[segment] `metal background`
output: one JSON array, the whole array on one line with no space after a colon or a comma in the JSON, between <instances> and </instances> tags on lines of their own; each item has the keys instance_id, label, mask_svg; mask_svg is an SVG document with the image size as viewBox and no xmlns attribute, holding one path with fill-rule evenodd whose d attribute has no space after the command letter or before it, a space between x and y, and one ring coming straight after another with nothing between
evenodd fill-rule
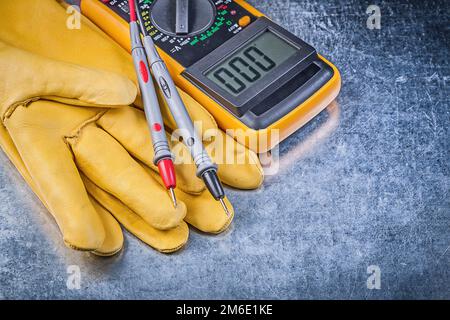
<instances>
[{"instance_id":1,"label":"metal background","mask_svg":"<svg viewBox=\"0 0 450 320\"><path fill-rule=\"evenodd\" d=\"M283 0L261 1L251 0L253 4L282 25L315 47L342 70L343 89L336 103L280 146L282 170L276 175L269 176L261 190L250 192L228 191L238 213L230 231L220 236L208 236L192 231L188 246L178 254L164 255L156 252L126 233L125 250L118 256L106 259L66 249L54 221L30 190L4 154L0 152L0 298L150 298L154 299L251 298L357 298L368 299L391 298L450 298L450 103L450 66L449 61L450 1L376 1L382 12L382 30L366 29L368 1L305 1ZM82 277L80 290L68 290L66 283L68 265L79 265ZM367 269L372 264L381 268L381 290L369 290L366 285Z\"/></svg>"}]
</instances>

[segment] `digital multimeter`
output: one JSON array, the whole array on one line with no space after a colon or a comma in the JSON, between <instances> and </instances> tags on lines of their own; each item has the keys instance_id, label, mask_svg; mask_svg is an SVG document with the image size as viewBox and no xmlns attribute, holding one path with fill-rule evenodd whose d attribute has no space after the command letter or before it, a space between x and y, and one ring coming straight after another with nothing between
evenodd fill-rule
<instances>
[{"instance_id":1,"label":"digital multimeter","mask_svg":"<svg viewBox=\"0 0 450 320\"><path fill-rule=\"evenodd\" d=\"M142 9L143 21L148 32L152 37L176 84L204 106L214 117L223 130L235 129L235 138L257 152L266 152L309 121L335 99L339 92L341 84L340 75L336 67L318 54L314 48L267 18L243 0L142 0L138 2ZM130 50L128 4L126 0L81 0L81 12L102 29L126 49Z\"/></svg>"}]
</instances>

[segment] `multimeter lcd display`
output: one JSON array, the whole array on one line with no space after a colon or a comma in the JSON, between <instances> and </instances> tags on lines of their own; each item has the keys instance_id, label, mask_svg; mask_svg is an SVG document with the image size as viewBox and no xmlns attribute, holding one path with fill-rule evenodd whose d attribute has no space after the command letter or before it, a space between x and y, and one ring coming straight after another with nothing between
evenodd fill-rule
<instances>
[{"instance_id":1,"label":"multimeter lcd display","mask_svg":"<svg viewBox=\"0 0 450 320\"><path fill-rule=\"evenodd\" d=\"M254 39L248 44L236 52L230 57L215 66L204 75L233 96L238 96L269 74L280 65L298 52L298 49L272 32L268 30Z\"/></svg>"}]
</instances>

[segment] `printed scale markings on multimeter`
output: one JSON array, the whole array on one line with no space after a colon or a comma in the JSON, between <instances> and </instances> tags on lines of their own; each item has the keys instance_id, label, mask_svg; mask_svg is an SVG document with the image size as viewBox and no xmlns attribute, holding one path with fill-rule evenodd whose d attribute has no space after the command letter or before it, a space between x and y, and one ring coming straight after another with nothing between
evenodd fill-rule
<instances>
[{"instance_id":1,"label":"printed scale markings on multimeter","mask_svg":"<svg viewBox=\"0 0 450 320\"><path fill-rule=\"evenodd\" d=\"M145 27L157 45L167 53L174 57L177 61L185 67L188 67L211 52L244 28L239 23L231 18L237 16L246 16L250 14L229 0L221 1L215 1L215 5L208 6L210 0L190 0L191 3L195 3L199 9L206 6L209 10L206 9L204 21L198 22L199 26L194 26L197 30L190 33L193 36L182 36L178 35L168 26L173 19L166 16L160 20L168 23L160 23L161 27L155 25L155 18L151 18L152 6L157 2L165 4L160 6L160 11L174 11L169 2L175 3L177 0L145 0L139 2L142 12L142 18ZM104 1L111 9L126 21L129 19L129 10L127 0L113 0L111 1ZM207 41L217 34L219 41ZM195 55L190 52L185 52L194 48ZM216 18L208 17L212 13Z\"/></svg>"},{"instance_id":2,"label":"printed scale markings on multimeter","mask_svg":"<svg viewBox=\"0 0 450 320\"><path fill-rule=\"evenodd\" d=\"M337 95L340 89L340 76L338 70L330 62L318 55L315 49L264 16L242 0L141 0L139 4L142 10L144 24L146 29L160 49L167 54L166 63L181 66L173 76L175 82L209 110L223 129L247 129L258 134L264 131L275 129L281 130L281 140L288 136L311 119L331 102ZM127 0L97 1L101 2L125 21L129 19ZM186 34L177 34L178 5L182 2L189 5L186 15L187 27ZM95 22L96 13L88 12L88 16ZM113 29L109 34L119 40ZM95 0L82 0L82 10L84 1L91 3Z\"/></svg>"}]
</instances>

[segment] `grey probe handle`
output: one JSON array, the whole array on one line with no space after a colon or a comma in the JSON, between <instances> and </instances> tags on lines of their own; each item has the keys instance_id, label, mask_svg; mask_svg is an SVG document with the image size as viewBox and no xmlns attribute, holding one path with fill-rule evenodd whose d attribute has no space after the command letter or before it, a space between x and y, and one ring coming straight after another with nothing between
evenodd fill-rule
<instances>
[{"instance_id":1,"label":"grey probe handle","mask_svg":"<svg viewBox=\"0 0 450 320\"><path fill-rule=\"evenodd\" d=\"M143 44L145 48L155 79L169 107L175 121L180 131L184 143L188 148L197 168L197 176L200 177L206 172L212 170L217 172L217 165L213 163L206 151L200 138L196 132L192 121L165 64L159 55L154 44L153 40L149 35L143 38Z\"/></svg>"},{"instance_id":2,"label":"grey probe handle","mask_svg":"<svg viewBox=\"0 0 450 320\"><path fill-rule=\"evenodd\" d=\"M143 101L144 109L152 140L155 155L154 158L154 164L157 165L162 159L172 158L172 156L164 127L164 124L156 92L148 64L146 54L141 41L139 28L136 22L130 22L130 31L132 47L132 54L137 77L138 79Z\"/></svg>"}]
</instances>

